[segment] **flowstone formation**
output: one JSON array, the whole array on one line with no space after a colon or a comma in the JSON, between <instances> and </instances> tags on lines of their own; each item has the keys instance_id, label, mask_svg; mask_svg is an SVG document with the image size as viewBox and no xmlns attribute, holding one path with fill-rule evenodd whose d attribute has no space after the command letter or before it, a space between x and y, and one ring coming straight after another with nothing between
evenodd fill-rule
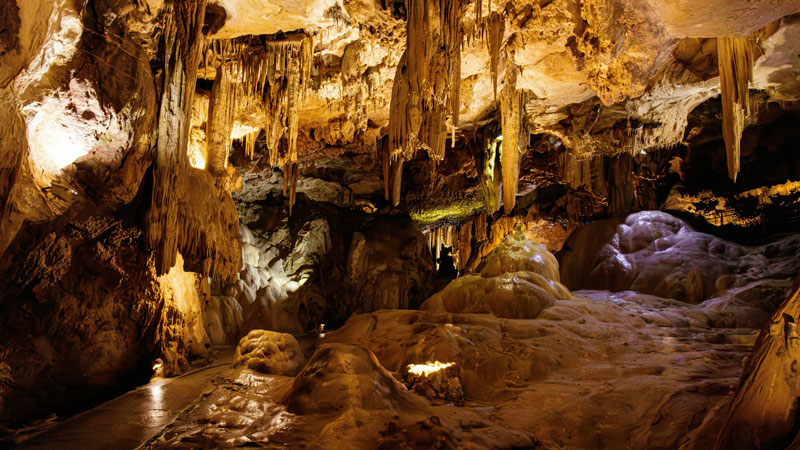
<instances>
[{"instance_id":1,"label":"flowstone formation","mask_svg":"<svg viewBox=\"0 0 800 450\"><path fill-rule=\"evenodd\" d=\"M792 284L783 278L771 279L777 293L772 300L735 288L699 304L629 291L570 291L560 283L558 262L545 248L518 235L507 240L488 256L477 274L461 277L423 304L422 310L382 310L352 316L342 328L326 333L303 369L295 378L259 375L245 369L233 373L215 390L148 444L148 448L167 448L192 443L197 435L209 446L225 441L240 444L304 445L313 448L343 448L354 443L369 449L394 445L495 448L522 446L538 448L598 448L600 444L614 447L702 449L712 446L726 419L742 367L742 358L752 349L761 326L769 325L769 314ZM528 304L525 297L502 295L509 285L487 283L480 289L474 288L473 278L520 283L517 291L550 296L535 313L503 314ZM243 396L262 405L248 411L246 420L226 422L212 419L232 413ZM781 266L780 257L772 254L757 267ZM673 257L666 252L654 255L651 262L663 265ZM494 296L497 308L477 308L485 298ZM690 248L701 252L705 244L692 239Z\"/></svg>"},{"instance_id":2,"label":"flowstone formation","mask_svg":"<svg viewBox=\"0 0 800 450\"><path fill-rule=\"evenodd\" d=\"M299 344L292 335L284 333L278 333L266 330L251 330L247 335L241 339L237 347L233 362L234 367L244 366L251 370L267 374L290 375L295 375L306 362Z\"/></svg>"}]
</instances>

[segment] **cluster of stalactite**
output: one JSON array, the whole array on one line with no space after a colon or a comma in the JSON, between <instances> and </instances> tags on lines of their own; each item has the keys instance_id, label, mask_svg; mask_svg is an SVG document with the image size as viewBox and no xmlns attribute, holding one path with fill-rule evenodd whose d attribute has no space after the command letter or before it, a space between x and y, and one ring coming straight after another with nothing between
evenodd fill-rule
<instances>
[{"instance_id":1,"label":"cluster of stalactite","mask_svg":"<svg viewBox=\"0 0 800 450\"><path fill-rule=\"evenodd\" d=\"M745 37L719 37L717 42L723 117L723 135L726 145L728 174L735 183L740 167L740 142L745 120L750 113L749 86L753 78L753 67L757 46L753 39Z\"/></svg>"},{"instance_id":2,"label":"cluster of stalactite","mask_svg":"<svg viewBox=\"0 0 800 450\"><path fill-rule=\"evenodd\" d=\"M464 9L464 0L407 0L407 46L397 68L392 91L389 128L389 168L383 171L399 174L392 179L391 200L394 205L399 204L402 160L412 159L417 149L425 149L433 162L444 159L448 118L454 138L459 118L460 101L461 57L463 34L461 21Z\"/></svg>"},{"instance_id":3,"label":"cluster of stalactite","mask_svg":"<svg viewBox=\"0 0 800 450\"><path fill-rule=\"evenodd\" d=\"M161 95L157 126L156 159L153 168L153 185L150 205L145 218L147 244L153 255L157 274L165 274L176 264L178 251L185 257L187 268L220 281L234 280L240 264L240 251L237 244L238 217L230 194L227 169L228 141L233 120L233 88L227 66L221 66L210 104L207 164L205 171L192 168L189 162L188 149L191 113L198 69L205 45L205 37L202 33L206 0L181 0L169 5L163 16L163 65Z\"/></svg>"},{"instance_id":4,"label":"cluster of stalactite","mask_svg":"<svg viewBox=\"0 0 800 450\"><path fill-rule=\"evenodd\" d=\"M452 132L451 145L455 145L460 105L460 78L461 48L465 35L460 24L464 8L462 0L407 0L407 47L399 63L394 81L391 103L388 142L377 144L378 157L383 162L386 197L394 206L400 202L403 161L411 159L417 149L425 149L433 163L432 170L436 171L436 162L444 159L448 118ZM520 69L513 61L513 49L506 48L504 85L500 97L503 143L493 142L485 144L487 155L482 158L485 170L481 177L488 212L492 213L499 209L499 184L501 178L494 173L496 165L491 153L500 151L502 164L503 203L505 212L510 213L515 205L519 172L520 148L520 136L525 136L525 114L526 92L517 89L516 82ZM506 27L504 15L495 11L483 16L482 1L476 0L472 32L465 36L470 39L479 38L485 42L489 56L494 95L497 99L498 76Z\"/></svg>"},{"instance_id":5,"label":"cluster of stalactite","mask_svg":"<svg viewBox=\"0 0 800 450\"><path fill-rule=\"evenodd\" d=\"M517 231L525 232L528 228L529 217L523 216L506 216L496 217L489 215L483 214L477 216L458 225L447 225L435 228L424 232L428 245L438 264L443 248L449 248L454 267L461 273L465 271L474 271L487 255L499 245L506 236Z\"/></svg>"},{"instance_id":6,"label":"cluster of stalactite","mask_svg":"<svg viewBox=\"0 0 800 450\"><path fill-rule=\"evenodd\" d=\"M241 140L244 150L245 155L252 160L255 156L255 147L257 139L260 133L260 129L255 131L247 134L242 137Z\"/></svg>"},{"instance_id":7,"label":"cluster of stalactite","mask_svg":"<svg viewBox=\"0 0 800 450\"><path fill-rule=\"evenodd\" d=\"M232 97L230 107L232 111L238 108L248 108L254 104L264 109L266 120L264 124L265 142L269 163L274 166L283 166L285 175L285 191L289 200L290 212L294 204L297 163L297 142L300 106L310 83L311 68L313 64L313 42L310 36L303 34L294 34L277 40L261 36L245 36L229 40L216 41L207 47L206 60L219 61L224 75L229 69L237 82L230 90ZM255 141L258 135L254 133L245 137L245 153L252 158L255 153ZM212 116L211 105L216 104L213 90L209 110L209 131L211 127ZM228 128L221 131L229 137L232 125L221 121ZM214 86L226 84L219 79L220 69Z\"/></svg>"},{"instance_id":8,"label":"cluster of stalactite","mask_svg":"<svg viewBox=\"0 0 800 450\"><path fill-rule=\"evenodd\" d=\"M180 214L174 194L177 182L190 168L187 154L191 112L198 66L204 39L201 31L204 20L206 0L192 1L177 1L169 6L163 15L163 71L157 135L156 159L153 170L153 187L150 208L146 214L147 245L154 253L156 270L160 274L166 273L175 263L181 238L179 231Z\"/></svg>"}]
</instances>

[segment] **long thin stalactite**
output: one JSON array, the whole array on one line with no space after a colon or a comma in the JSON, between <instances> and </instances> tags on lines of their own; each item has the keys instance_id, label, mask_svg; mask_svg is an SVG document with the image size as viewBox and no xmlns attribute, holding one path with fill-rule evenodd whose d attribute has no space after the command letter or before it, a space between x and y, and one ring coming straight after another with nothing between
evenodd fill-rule
<instances>
[{"instance_id":1,"label":"long thin stalactite","mask_svg":"<svg viewBox=\"0 0 800 450\"><path fill-rule=\"evenodd\" d=\"M726 146L728 175L735 182L740 169L740 143L745 121L750 112L749 86L753 79L753 68L756 44L751 38L743 37L719 37L718 41L718 60L719 64L723 119L723 135Z\"/></svg>"}]
</instances>

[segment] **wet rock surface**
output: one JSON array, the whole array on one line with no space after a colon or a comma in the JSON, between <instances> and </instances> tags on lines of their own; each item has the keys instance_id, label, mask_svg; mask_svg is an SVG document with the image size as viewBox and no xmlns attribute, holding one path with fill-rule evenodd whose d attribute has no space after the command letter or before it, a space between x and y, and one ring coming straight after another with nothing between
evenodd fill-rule
<instances>
[{"instance_id":1,"label":"wet rock surface","mask_svg":"<svg viewBox=\"0 0 800 450\"><path fill-rule=\"evenodd\" d=\"M550 301L534 316L508 318L491 311L425 309L421 310L382 310L352 316L342 328L326 333L303 371L293 379L278 377L254 386L234 388L243 396L270 390L270 407L256 411L260 418L247 427L239 446L248 440L275 445L306 445L313 448L335 448L357 445L371 449L403 444L412 448L474 446L478 448L505 448L515 445L546 448L664 448L698 449L711 447L724 424L743 367L742 360L752 349L762 325L792 285L784 279L760 279L697 304L631 291L569 291L557 281L539 273L559 274L554 256L518 236L505 243L486 259L505 258L509 271L527 267L539 272L511 272L487 278L477 274L459 278L425 304L447 292L455 298L483 297L469 284L458 281L474 277L490 279L511 275L540 283L520 286L519 291L550 288ZM225 425L206 423L197 412L189 411L150 445L155 449L178 445L179 441L165 436L203 436L204 442L221 442ZM230 384L217 389L213 410L232 409ZM442 369L423 375L408 376L411 365ZM767 258L752 269L762 270L780 260L779 254L774 261ZM524 296L508 296L505 303L524 303ZM486 297L505 288L486 288ZM212 408L209 397L200 404Z\"/></svg>"}]
</instances>

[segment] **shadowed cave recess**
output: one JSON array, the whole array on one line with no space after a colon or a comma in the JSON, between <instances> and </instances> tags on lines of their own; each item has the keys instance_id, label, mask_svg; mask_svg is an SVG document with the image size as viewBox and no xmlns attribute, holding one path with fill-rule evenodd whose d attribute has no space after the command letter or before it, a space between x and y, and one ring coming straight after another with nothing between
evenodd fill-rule
<instances>
[{"instance_id":1,"label":"shadowed cave recess","mask_svg":"<svg viewBox=\"0 0 800 450\"><path fill-rule=\"evenodd\" d=\"M0 0L0 449L133 449L294 448L327 449L800 449L800 0Z\"/></svg>"}]
</instances>

